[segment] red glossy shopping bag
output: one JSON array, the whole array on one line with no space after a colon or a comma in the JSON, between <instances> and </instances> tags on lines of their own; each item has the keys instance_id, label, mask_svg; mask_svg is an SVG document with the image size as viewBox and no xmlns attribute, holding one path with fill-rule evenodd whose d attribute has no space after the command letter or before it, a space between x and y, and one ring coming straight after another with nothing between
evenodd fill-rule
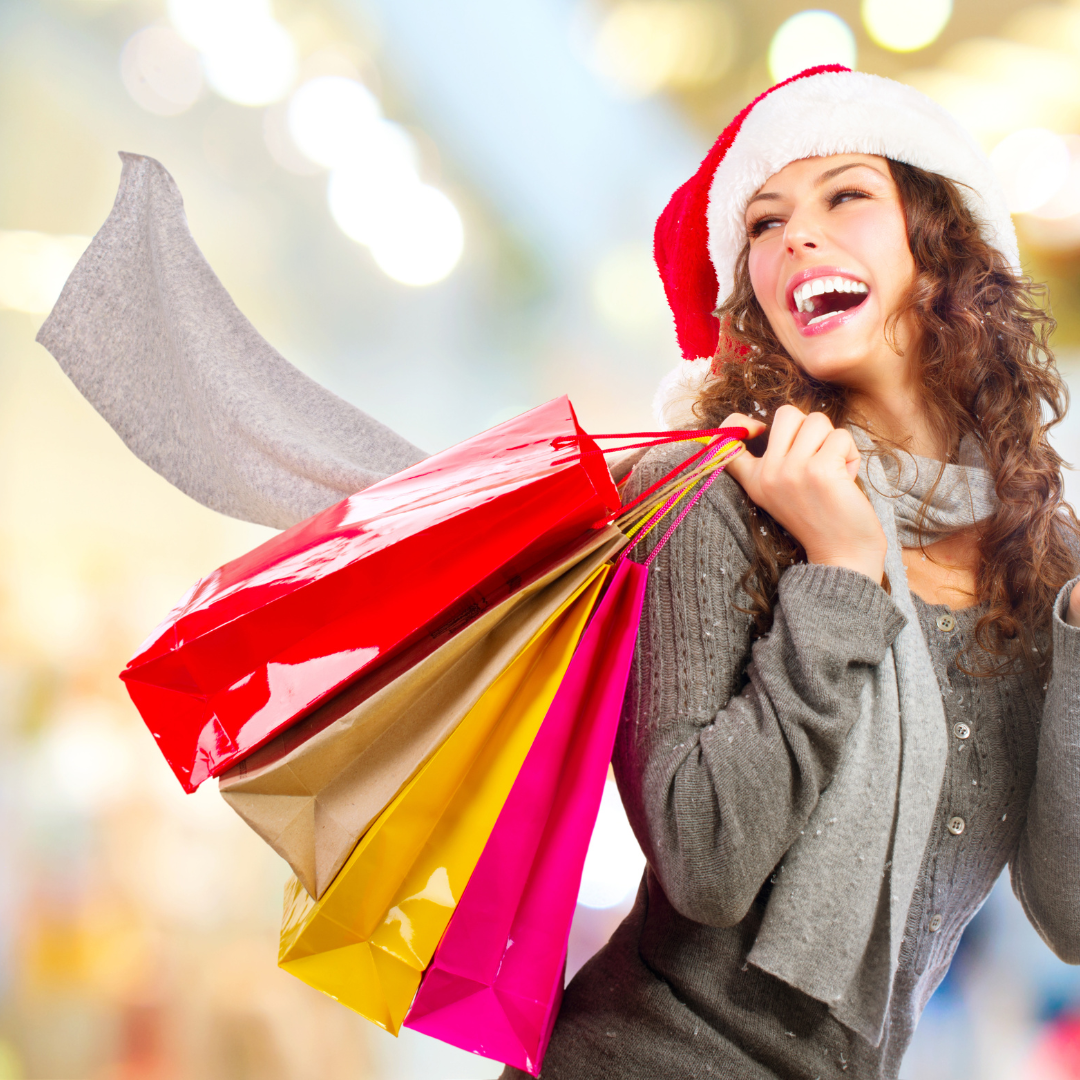
<instances>
[{"instance_id":1,"label":"red glossy shopping bag","mask_svg":"<svg viewBox=\"0 0 1080 1080\"><path fill-rule=\"evenodd\" d=\"M405 1025L460 1047L538 1075L562 994L567 941L588 846L603 792L637 633L647 573L644 566L622 560L575 654L496 825L419 988Z\"/></svg>"},{"instance_id":2,"label":"red glossy shopping bag","mask_svg":"<svg viewBox=\"0 0 1080 1080\"><path fill-rule=\"evenodd\" d=\"M521 584L590 526L609 517L619 506L618 494L597 445L580 428L569 400L564 396L414 465L297 525L200 581L158 628L121 675L134 702L184 788L190 791L247 755L342 686L403 650L432 648Z\"/></svg>"}]
</instances>

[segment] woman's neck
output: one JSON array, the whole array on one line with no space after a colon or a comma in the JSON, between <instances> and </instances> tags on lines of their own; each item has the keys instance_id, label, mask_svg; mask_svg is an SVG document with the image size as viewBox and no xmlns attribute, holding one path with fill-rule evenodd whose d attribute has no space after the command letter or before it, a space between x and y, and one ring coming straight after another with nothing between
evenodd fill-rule
<instances>
[{"instance_id":1,"label":"woman's neck","mask_svg":"<svg viewBox=\"0 0 1080 1080\"><path fill-rule=\"evenodd\" d=\"M863 425L872 436L884 439L915 455L944 461L948 453L948 448L931 426L927 410L920 389L911 385L894 385L871 393L855 391L851 394L851 418Z\"/></svg>"}]
</instances>

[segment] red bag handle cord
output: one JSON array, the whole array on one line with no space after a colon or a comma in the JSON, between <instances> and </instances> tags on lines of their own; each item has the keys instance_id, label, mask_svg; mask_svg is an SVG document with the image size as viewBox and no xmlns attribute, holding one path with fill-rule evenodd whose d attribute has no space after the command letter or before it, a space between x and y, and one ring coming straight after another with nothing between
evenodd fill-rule
<instances>
[{"instance_id":1,"label":"red bag handle cord","mask_svg":"<svg viewBox=\"0 0 1080 1080\"><path fill-rule=\"evenodd\" d=\"M727 436L720 444L713 442L708 444L681 463L630 502L620 507L618 514L624 513L646 499L680 473L710 453L715 452L729 440L744 440L748 434L747 429L740 427L721 428L655 433L663 436L659 441L639 444L645 446L652 446L675 442L687 441L705 437ZM616 514L594 527L601 527L613 521ZM626 433L623 437L632 437L646 433ZM619 437L621 436L599 435L591 438Z\"/></svg>"},{"instance_id":2,"label":"red bag handle cord","mask_svg":"<svg viewBox=\"0 0 1080 1080\"><path fill-rule=\"evenodd\" d=\"M639 448L648 448L672 443L726 435L739 439L745 439L748 433L745 428L737 427L702 429L633 432L594 434L589 433L588 437L594 440L637 438L647 440L626 445L602 449L582 451L581 456L612 453ZM577 440L577 436L560 436L554 440L553 444L556 450Z\"/></svg>"}]
</instances>

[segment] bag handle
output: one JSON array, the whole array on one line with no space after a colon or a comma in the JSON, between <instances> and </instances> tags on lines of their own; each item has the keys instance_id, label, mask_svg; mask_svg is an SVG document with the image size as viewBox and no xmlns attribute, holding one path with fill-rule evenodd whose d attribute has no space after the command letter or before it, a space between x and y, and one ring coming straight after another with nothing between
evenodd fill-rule
<instances>
[{"instance_id":1,"label":"bag handle","mask_svg":"<svg viewBox=\"0 0 1080 1080\"><path fill-rule=\"evenodd\" d=\"M717 427L719 428L678 430L650 431L594 434L588 432L588 437L594 441L612 439L643 439L644 441L602 449L582 451L581 456L612 453L641 448L649 448L677 442L708 439L718 436L729 435L739 439L745 439L748 433L747 429L739 427ZM556 449L575 441L576 436L560 436L553 441Z\"/></svg>"},{"instance_id":2,"label":"bag handle","mask_svg":"<svg viewBox=\"0 0 1080 1080\"><path fill-rule=\"evenodd\" d=\"M592 528L599 529L611 523L668 483L678 474L703 459L710 460L718 439L723 446L732 441L746 440L749 431L741 426L701 429L588 434L591 440L616 439L642 439L646 440L610 448L580 451L580 457L644 448L650 448L678 442L710 440L707 445L677 466L629 503L622 505L617 512L596 523ZM554 441L554 447L560 448L578 440L576 436L559 436Z\"/></svg>"},{"instance_id":3,"label":"bag handle","mask_svg":"<svg viewBox=\"0 0 1080 1080\"><path fill-rule=\"evenodd\" d=\"M741 448L728 456L712 470L690 500L683 508L647 556L642 565L649 567L681 523L724 469L731 458L742 452ZM616 562L621 562L629 553L687 493L695 480L691 480L689 485L675 492L647 519L634 539L619 555ZM738 441L733 438L716 439L704 448L705 459L701 466L705 466L724 451L732 449L732 444ZM736 429L741 431L745 439L745 429ZM685 468L689 460L679 468ZM653 491L658 484L648 490ZM699 453L695 458L703 456Z\"/></svg>"}]
</instances>

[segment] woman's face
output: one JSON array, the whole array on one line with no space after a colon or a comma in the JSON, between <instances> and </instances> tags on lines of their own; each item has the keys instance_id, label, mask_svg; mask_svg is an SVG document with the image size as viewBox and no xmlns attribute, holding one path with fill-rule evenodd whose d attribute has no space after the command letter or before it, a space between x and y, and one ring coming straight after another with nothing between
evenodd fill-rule
<instances>
[{"instance_id":1,"label":"woman's face","mask_svg":"<svg viewBox=\"0 0 1080 1080\"><path fill-rule=\"evenodd\" d=\"M899 309L913 281L916 267L908 244L903 206L885 158L867 155L847 154L798 160L771 177L752 198L745 213L750 246L749 270L754 292L780 342L801 368L815 378L872 393L906 377L913 332L909 320L900 319L893 338L902 355L898 356L885 337L887 319Z\"/></svg>"}]
</instances>

